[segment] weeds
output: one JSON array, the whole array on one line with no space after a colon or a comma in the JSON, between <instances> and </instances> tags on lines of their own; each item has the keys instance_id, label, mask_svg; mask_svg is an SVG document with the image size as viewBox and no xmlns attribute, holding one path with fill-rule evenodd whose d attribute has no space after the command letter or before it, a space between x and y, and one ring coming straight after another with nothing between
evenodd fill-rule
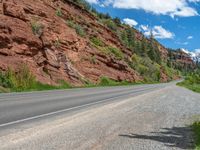
<instances>
[{"instance_id":1,"label":"weeds","mask_svg":"<svg viewBox=\"0 0 200 150\"><path fill-rule=\"evenodd\" d=\"M61 17L62 17L63 13L62 15L62 11L61 8L57 8L56 12L56 16Z\"/></svg>"},{"instance_id":2,"label":"weeds","mask_svg":"<svg viewBox=\"0 0 200 150\"><path fill-rule=\"evenodd\" d=\"M75 27L76 33L82 37L84 37L86 35L85 31L81 26L76 24Z\"/></svg>"},{"instance_id":3,"label":"weeds","mask_svg":"<svg viewBox=\"0 0 200 150\"><path fill-rule=\"evenodd\" d=\"M194 131L195 141L195 150L200 150L200 122L196 122L192 125L193 133Z\"/></svg>"},{"instance_id":4,"label":"weeds","mask_svg":"<svg viewBox=\"0 0 200 150\"><path fill-rule=\"evenodd\" d=\"M6 90L9 89L12 91L18 92L27 91L36 91L47 90L60 89L71 88L71 86L63 80L59 81L58 80L59 86L54 86L46 84L43 84L37 81L36 80L34 75L30 72L29 68L25 65L23 65L22 68L19 69L18 72L15 72L11 69L7 69L9 70L4 73L0 73L0 90L1 92Z\"/></svg>"},{"instance_id":5,"label":"weeds","mask_svg":"<svg viewBox=\"0 0 200 150\"><path fill-rule=\"evenodd\" d=\"M96 46L99 46L102 47L106 45L102 42L104 41L100 41L102 40L96 37L92 37L91 39L90 37L90 41Z\"/></svg>"},{"instance_id":6,"label":"weeds","mask_svg":"<svg viewBox=\"0 0 200 150\"><path fill-rule=\"evenodd\" d=\"M58 48L61 46L61 40L58 38L57 38L54 43L54 45L57 49Z\"/></svg>"},{"instance_id":7,"label":"weeds","mask_svg":"<svg viewBox=\"0 0 200 150\"><path fill-rule=\"evenodd\" d=\"M185 81L178 83L177 84L177 85L185 87L195 92L199 92L200 94L200 75L198 73L194 73L185 78Z\"/></svg>"},{"instance_id":8,"label":"weeds","mask_svg":"<svg viewBox=\"0 0 200 150\"><path fill-rule=\"evenodd\" d=\"M70 20L69 20L65 22L67 23L66 24L70 27L76 30L76 33L82 37L84 37L86 34L84 29L81 25L77 24Z\"/></svg>"},{"instance_id":9,"label":"weeds","mask_svg":"<svg viewBox=\"0 0 200 150\"><path fill-rule=\"evenodd\" d=\"M31 24L32 30L35 35L39 37L41 36L43 32L43 27L44 29L43 25L36 21L32 21Z\"/></svg>"}]
</instances>

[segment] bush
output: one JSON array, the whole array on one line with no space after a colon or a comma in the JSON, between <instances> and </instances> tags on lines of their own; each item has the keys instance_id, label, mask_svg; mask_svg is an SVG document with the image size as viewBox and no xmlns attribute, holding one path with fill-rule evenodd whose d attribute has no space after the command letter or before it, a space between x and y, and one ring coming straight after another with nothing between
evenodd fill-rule
<instances>
[{"instance_id":1,"label":"bush","mask_svg":"<svg viewBox=\"0 0 200 150\"><path fill-rule=\"evenodd\" d=\"M96 37L93 37L89 40L96 46L98 46L103 47L105 45L100 39Z\"/></svg>"},{"instance_id":2,"label":"bush","mask_svg":"<svg viewBox=\"0 0 200 150\"><path fill-rule=\"evenodd\" d=\"M11 84L12 82L12 86L11 88L15 90L13 91L23 91L29 89L30 89L35 86L36 82L35 78L30 71L26 65L23 65L21 69L16 73L12 70L10 68L7 73L8 80L9 80Z\"/></svg>"},{"instance_id":3,"label":"bush","mask_svg":"<svg viewBox=\"0 0 200 150\"><path fill-rule=\"evenodd\" d=\"M200 75L196 73L193 73L185 78L185 81L182 82L177 84L177 85L185 87L196 92L200 92Z\"/></svg>"},{"instance_id":4,"label":"bush","mask_svg":"<svg viewBox=\"0 0 200 150\"><path fill-rule=\"evenodd\" d=\"M73 21L69 20L66 21L66 22L69 27L74 28L75 28L75 24L76 25Z\"/></svg>"},{"instance_id":5,"label":"bush","mask_svg":"<svg viewBox=\"0 0 200 150\"><path fill-rule=\"evenodd\" d=\"M91 5L85 0L73 0L73 2L74 2L83 8L89 11L91 10Z\"/></svg>"},{"instance_id":6,"label":"bush","mask_svg":"<svg viewBox=\"0 0 200 150\"><path fill-rule=\"evenodd\" d=\"M5 88L11 88L12 86L12 84L5 73L1 72L0 73L0 86L4 87Z\"/></svg>"},{"instance_id":7,"label":"bush","mask_svg":"<svg viewBox=\"0 0 200 150\"><path fill-rule=\"evenodd\" d=\"M58 8L56 11L56 15L60 17L62 17L62 12L61 8Z\"/></svg>"},{"instance_id":8,"label":"bush","mask_svg":"<svg viewBox=\"0 0 200 150\"><path fill-rule=\"evenodd\" d=\"M166 63L162 63L161 65L164 70L165 74L171 79L173 79L173 78L176 74L178 77L179 73L178 71L173 69L173 68L168 67Z\"/></svg>"},{"instance_id":9,"label":"bush","mask_svg":"<svg viewBox=\"0 0 200 150\"><path fill-rule=\"evenodd\" d=\"M117 82L107 77L102 77L101 76L99 85L102 86L106 86L117 85L120 83L118 82Z\"/></svg>"},{"instance_id":10,"label":"bush","mask_svg":"<svg viewBox=\"0 0 200 150\"><path fill-rule=\"evenodd\" d=\"M35 35L39 37L42 35L44 26L38 22L36 21L32 21L31 24L32 30Z\"/></svg>"},{"instance_id":11,"label":"bush","mask_svg":"<svg viewBox=\"0 0 200 150\"><path fill-rule=\"evenodd\" d=\"M59 38L55 40L54 45L57 49L58 48L61 46L61 40Z\"/></svg>"},{"instance_id":12,"label":"bush","mask_svg":"<svg viewBox=\"0 0 200 150\"><path fill-rule=\"evenodd\" d=\"M72 28L76 30L76 33L82 37L84 37L86 34L84 29L82 29L84 28L80 26L82 25L77 24L70 20L66 21L67 25Z\"/></svg>"},{"instance_id":13,"label":"bush","mask_svg":"<svg viewBox=\"0 0 200 150\"><path fill-rule=\"evenodd\" d=\"M37 81L36 80L32 73L30 72L29 68L25 65L23 65L19 70L18 72L15 72L11 69L7 69L9 70L5 73L0 73L0 86L4 87L5 88L9 88L12 90L10 91L15 91L19 92L23 91L46 90L61 89L70 88L71 86L67 83L64 81L59 81L60 86L54 86L46 84L43 84Z\"/></svg>"},{"instance_id":14,"label":"bush","mask_svg":"<svg viewBox=\"0 0 200 150\"><path fill-rule=\"evenodd\" d=\"M108 46L106 49L108 52L114 54L116 58L121 59L123 59L124 55L123 57L123 54L120 49L114 47Z\"/></svg>"},{"instance_id":15,"label":"bush","mask_svg":"<svg viewBox=\"0 0 200 150\"><path fill-rule=\"evenodd\" d=\"M118 30L117 29L117 25L110 19L105 19L103 20L102 20L105 25L110 29L114 31Z\"/></svg>"},{"instance_id":16,"label":"bush","mask_svg":"<svg viewBox=\"0 0 200 150\"><path fill-rule=\"evenodd\" d=\"M79 25L75 25L75 27L76 33L82 37L84 37L86 34L83 28Z\"/></svg>"},{"instance_id":17,"label":"bush","mask_svg":"<svg viewBox=\"0 0 200 150\"><path fill-rule=\"evenodd\" d=\"M200 122L195 122L192 126L192 127L194 134L195 138L194 136L195 142L195 150L200 150Z\"/></svg>"},{"instance_id":18,"label":"bush","mask_svg":"<svg viewBox=\"0 0 200 150\"><path fill-rule=\"evenodd\" d=\"M159 64L153 62L149 57L145 57L143 58L135 54L132 57L132 62L129 63L130 67L131 67L135 70L142 76L144 77L146 82L152 82L159 81L160 79L160 65L157 65Z\"/></svg>"}]
</instances>

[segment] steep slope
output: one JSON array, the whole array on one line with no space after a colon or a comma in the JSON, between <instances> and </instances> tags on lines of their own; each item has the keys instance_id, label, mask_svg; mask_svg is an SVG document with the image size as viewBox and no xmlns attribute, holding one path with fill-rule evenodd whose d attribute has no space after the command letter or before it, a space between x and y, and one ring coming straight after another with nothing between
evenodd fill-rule
<instances>
[{"instance_id":1,"label":"steep slope","mask_svg":"<svg viewBox=\"0 0 200 150\"><path fill-rule=\"evenodd\" d=\"M137 69L133 65L135 57L133 58L140 48L140 56L147 55L143 51L144 47L150 46L159 50L159 54L163 62L167 62L167 58L168 52L166 48L161 45L155 40L145 38L141 33L136 30L121 24L117 25L112 23L114 22L107 19L101 19L84 8L71 1L67 0L63 1L59 0L2 0L0 4L0 70L4 71L10 68L12 68L17 71L23 64L27 65L35 76L37 80L43 83L56 84L60 80L64 80L74 85L82 85L88 82L97 83L99 82L100 78L105 76L118 81L125 81L134 82L143 80L145 75L142 71L140 73L141 68ZM130 41L136 41L134 47L125 44L118 34L123 33L118 31L126 31L126 29L130 29L134 34L134 38ZM158 62L153 66L158 72L158 80L165 81L169 80L168 74L167 74L162 65L156 65ZM153 58L149 62L145 62L145 64L154 64ZM148 73L149 66L142 65L143 69L145 68ZM144 63L141 57L139 63ZM141 45L145 43L147 45Z\"/></svg>"},{"instance_id":2,"label":"steep slope","mask_svg":"<svg viewBox=\"0 0 200 150\"><path fill-rule=\"evenodd\" d=\"M169 50L169 64L170 66L175 68L184 72L185 70L188 74L189 71L192 71L197 67L194 61L191 56L187 53L180 49L178 50Z\"/></svg>"}]
</instances>

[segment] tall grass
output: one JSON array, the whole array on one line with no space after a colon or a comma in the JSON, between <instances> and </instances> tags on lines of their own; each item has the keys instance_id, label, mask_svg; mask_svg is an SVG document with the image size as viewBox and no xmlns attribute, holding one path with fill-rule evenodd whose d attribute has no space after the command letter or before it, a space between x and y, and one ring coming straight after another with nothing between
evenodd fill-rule
<instances>
[{"instance_id":1,"label":"tall grass","mask_svg":"<svg viewBox=\"0 0 200 150\"><path fill-rule=\"evenodd\" d=\"M195 150L200 150L200 122L195 122L192 126L192 127L194 134L195 138L194 136L195 140Z\"/></svg>"},{"instance_id":2,"label":"tall grass","mask_svg":"<svg viewBox=\"0 0 200 150\"><path fill-rule=\"evenodd\" d=\"M198 73L192 73L191 75L187 76L183 82L177 84L177 85L185 87L195 92L199 92L200 94L200 74Z\"/></svg>"},{"instance_id":3,"label":"tall grass","mask_svg":"<svg viewBox=\"0 0 200 150\"><path fill-rule=\"evenodd\" d=\"M9 69L5 72L4 73L0 73L0 86L3 87L4 91L2 90L0 91L4 92L6 90L4 89L9 89L14 92L31 91L51 90L56 89L61 89L70 88L71 86L67 83L64 81L59 81L60 86L54 86L46 84L43 84L39 82L36 80L34 75L30 72L29 68L25 65L24 65L16 72L15 72L11 69Z\"/></svg>"}]
</instances>

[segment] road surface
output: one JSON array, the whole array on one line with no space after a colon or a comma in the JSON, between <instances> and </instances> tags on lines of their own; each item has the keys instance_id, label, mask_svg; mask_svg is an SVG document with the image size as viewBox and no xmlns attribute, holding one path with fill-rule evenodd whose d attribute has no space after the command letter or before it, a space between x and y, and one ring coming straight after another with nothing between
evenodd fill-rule
<instances>
[{"instance_id":1,"label":"road surface","mask_svg":"<svg viewBox=\"0 0 200 150\"><path fill-rule=\"evenodd\" d=\"M32 150L49 149L70 149L86 150L91 149L120 150L157 150L180 149L193 149L193 141L191 129L188 125L200 116L200 95L184 88L178 87L173 83L166 84L143 85L133 86L77 89L43 92L4 94L0 94L0 149L11 149L15 150L20 149Z\"/></svg>"}]
</instances>

